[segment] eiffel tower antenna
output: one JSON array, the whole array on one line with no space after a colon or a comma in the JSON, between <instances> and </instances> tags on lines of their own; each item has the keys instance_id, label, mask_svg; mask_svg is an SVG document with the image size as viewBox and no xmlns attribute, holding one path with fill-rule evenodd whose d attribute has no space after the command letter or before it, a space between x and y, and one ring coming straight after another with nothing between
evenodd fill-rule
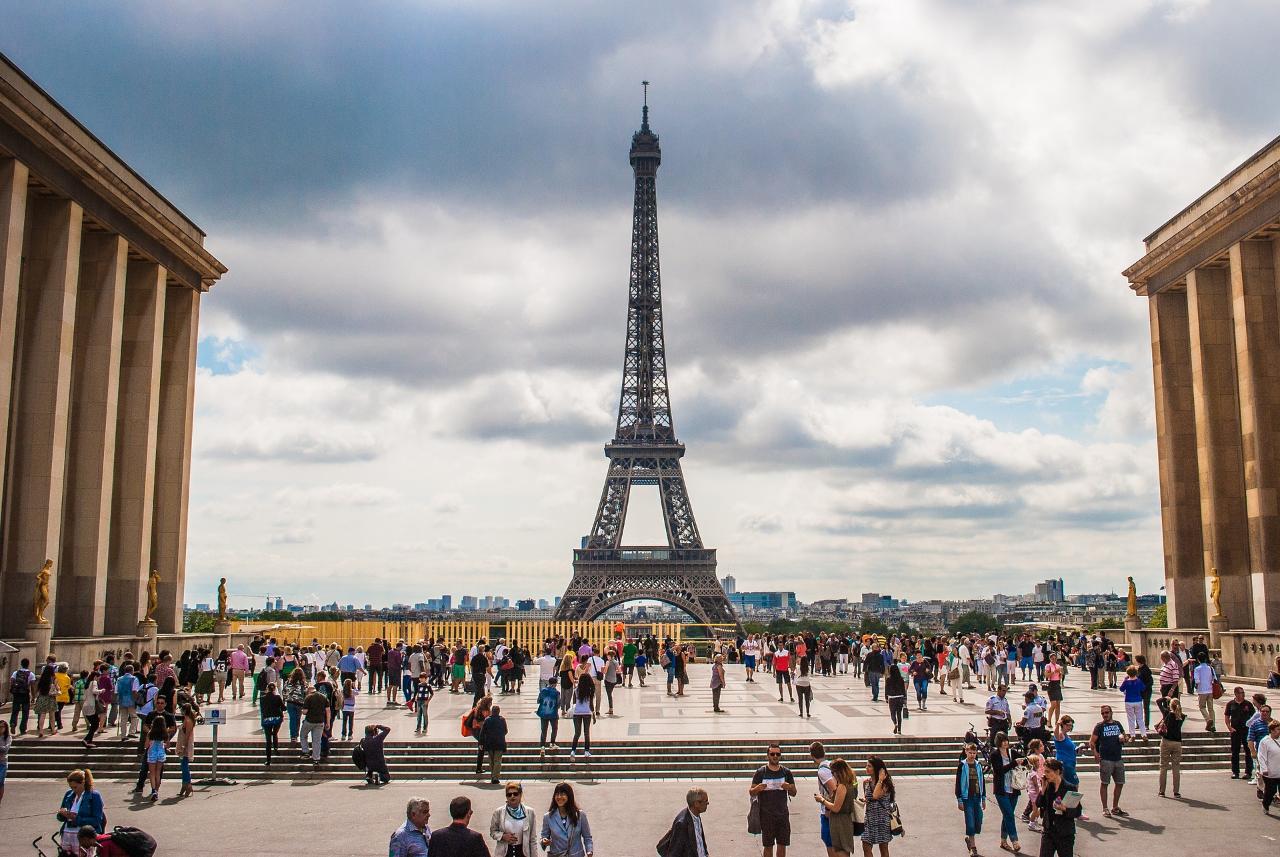
<instances>
[{"instance_id":1,"label":"eiffel tower antenna","mask_svg":"<svg viewBox=\"0 0 1280 857\"><path fill-rule=\"evenodd\" d=\"M618 414L614 439L604 447L609 466L591 532L574 553L574 575L555 615L560 620L591 620L616 605L635 600L658 600L685 611L702 625L725 624L741 627L716 574L716 551L703 545L685 486L681 464L686 447L676 439L668 392L660 274L655 175L662 159L658 136L648 127L647 81L643 81L644 97L641 128L633 135L629 156L635 179L626 340ZM630 495L633 485L657 485L666 532L666 545L625 547L620 543Z\"/></svg>"}]
</instances>

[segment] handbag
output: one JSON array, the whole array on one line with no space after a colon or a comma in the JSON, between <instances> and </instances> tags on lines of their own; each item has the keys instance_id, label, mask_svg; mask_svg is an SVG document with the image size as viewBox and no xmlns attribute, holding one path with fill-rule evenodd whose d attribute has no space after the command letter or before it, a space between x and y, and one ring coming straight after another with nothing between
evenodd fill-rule
<instances>
[{"instance_id":1,"label":"handbag","mask_svg":"<svg viewBox=\"0 0 1280 857\"><path fill-rule=\"evenodd\" d=\"M1221 682L1215 677L1212 686L1212 698L1215 700L1220 699L1224 694L1225 690Z\"/></svg>"},{"instance_id":2,"label":"handbag","mask_svg":"<svg viewBox=\"0 0 1280 857\"><path fill-rule=\"evenodd\" d=\"M948 678L953 681L956 681L960 679L961 672L959 666L954 666L949 670L948 674Z\"/></svg>"},{"instance_id":3,"label":"handbag","mask_svg":"<svg viewBox=\"0 0 1280 857\"><path fill-rule=\"evenodd\" d=\"M1020 792L1027 789L1029 778L1029 770L1024 766L1018 766L1012 771L1011 780L1011 785L1013 789Z\"/></svg>"},{"instance_id":4,"label":"handbag","mask_svg":"<svg viewBox=\"0 0 1280 857\"><path fill-rule=\"evenodd\" d=\"M866 803L863 798L857 797L854 801L852 816L855 824L865 824L866 820Z\"/></svg>"},{"instance_id":5,"label":"handbag","mask_svg":"<svg viewBox=\"0 0 1280 857\"><path fill-rule=\"evenodd\" d=\"M890 803L890 830L891 836L905 836L905 831L898 806L895 802Z\"/></svg>"},{"instance_id":6,"label":"handbag","mask_svg":"<svg viewBox=\"0 0 1280 857\"><path fill-rule=\"evenodd\" d=\"M758 799L754 796L752 796L747 818L747 832L751 835L760 835L761 831L760 809Z\"/></svg>"}]
</instances>

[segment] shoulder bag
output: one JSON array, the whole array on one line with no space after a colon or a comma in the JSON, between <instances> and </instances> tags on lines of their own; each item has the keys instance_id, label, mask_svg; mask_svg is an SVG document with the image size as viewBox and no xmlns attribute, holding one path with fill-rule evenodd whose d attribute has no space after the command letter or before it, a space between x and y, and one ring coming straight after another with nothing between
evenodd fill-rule
<instances>
[{"instance_id":1,"label":"shoulder bag","mask_svg":"<svg viewBox=\"0 0 1280 857\"><path fill-rule=\"evenodd\" d=\"M747 832L751 835L760 835L761 831L761 824L759 802L757 797L753 795L751 798L747 819Z\"/></svg>"}]
</instances>

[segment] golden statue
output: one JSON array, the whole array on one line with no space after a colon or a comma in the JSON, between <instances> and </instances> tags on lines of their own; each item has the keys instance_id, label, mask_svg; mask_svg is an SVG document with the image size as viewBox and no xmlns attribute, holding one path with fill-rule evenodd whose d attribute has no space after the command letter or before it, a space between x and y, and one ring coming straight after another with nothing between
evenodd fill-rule
<instances>
[{"instance_id":1,"label":"golden statue","mask_svg":"<svg viewBox=\"0 0 1280 857\"><path fill-rule=\"evenodd\" d=\"M219 585L217 589L217 619L220 621L226 621L227 598L226 577L221 577Z\"/></svg>"},{"instance_id":2,"label":"golden statue","mask_svg":"<svg viewBox=\"0 0 1280 857\"><path fill-rule=\"evenodd\" d=\"M160 580L160 574L158 570L153 568L149 574L147 586L147 608L145 616L145 621L154 622L154 614L158 606L158 587Z\"/></svg>"},{"instance_id":3,"label":"golden statue","mask_svg":"<svg viewBox=\"0 0 1280 857\"><path fill-rule=\"evenodd\" d=\"M1128 579L1128 589L1127 616L1134 617L1138 616L1136 586L1133 577L1129 575Z\"/></svg>"},{"instance_id":4,"label":"golden statue","mask_svg":"<svg viewBox=\"0 0 1280 857\"><path fill-rule=\"evenodd\" d=\"M1220 598L1221 582L1216 567L1212 567L1210 579L1210 598L1213 605L1214 611L1212 618L1223 618L1222 607L1221 609Z\"/></svg>"},{"instance_id":5,"label":"golden statue","mask_svg":"<svg viewBox=\"0 0 1280 857\"><path fill-rule=\"evenodd\" d=\"M53 559L47 559L36 575L36 583L33 598L33 614L34 624L45 625L50 624L44 614L51 601L50 592L50 582Z\"/></svg>"}]
</instances>

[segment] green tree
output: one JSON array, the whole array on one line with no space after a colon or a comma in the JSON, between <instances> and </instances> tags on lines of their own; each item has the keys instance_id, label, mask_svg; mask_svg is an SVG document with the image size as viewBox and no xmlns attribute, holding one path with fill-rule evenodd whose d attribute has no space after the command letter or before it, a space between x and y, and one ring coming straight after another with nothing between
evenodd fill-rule
<instances>
[{"instance_id":1,"label":"green tree","mask_svg":"<svg viewBox=\"0 0 1280 857\"><path fill-rule=\"evenodd\" d=\"M189 611L184 614L183 621L183 633L201 634L213 632L216 615L210 612L198 611Z\"/></svg>"},{"instance_id":2,"label":"green tree","mask_svg":"<svg viewBox=\"0 0 1280 857\"><path fill-rule=\"evenodd\" d=\"M290 622L294 620L294 614L284 610L267 610L259 612L256 616L257 620L263 622Z\"/></svg>"},{"instance_id":3,"label":"green tree","mask_svg":"<svg viewBox=\"0 0 1280 857\"><path fill-rule=\"evenodd\" d=\"M864 615L861 619L859 627L859 633L865 635L870 634L888 636L892 634L892 630L883 620L876 616L872 615Z\"/></svg>"},{"instance_id":4,"label":"green tree","mask_svg":"<svg viewBox=\"0 0 1280 857\"><path fill-rule=\"evenodd\" d=\"M1146 623L1145 627L1152 628L1168 628L1167 609L1167 605L1162 604L1157 607L1150 618Z\"/></svg>"},{"instance_id":5,"label":"green tree","mask_svg":"<svg viewBox=\"0 0 1280 857\"><path fill-rule=\"evenodd\" d=\"M997 633L1003 630L1003 624L997 619L989 614L979 611L970 611L960 615L950 623L949 629L952 634L977 633L982 634Z\"/></svg>"},{"instance_id":6,"label":"green tree","mask_svg":"<svg viewBox=\"0 0 1280 857\"><path fill-rule=\"evenodd\" d=\"M1122 629L1124 625L1121 619L1114 617L1108 617L1096 622L1087 624L1086 629L1090 631L1105 630L1115 630Z\"/></svg>"},{"instance_id":7,"label":"green tree","mask_svg":"<svg viewBox=\"0 0 1280 857\"><path fill-rule=\"evenodd\" d=\"M899 623L896 632L900 636L905 635L909 635L917 633L917 629L910 625L907 621L904 620Z\"/></svg>"}]
</instances>

